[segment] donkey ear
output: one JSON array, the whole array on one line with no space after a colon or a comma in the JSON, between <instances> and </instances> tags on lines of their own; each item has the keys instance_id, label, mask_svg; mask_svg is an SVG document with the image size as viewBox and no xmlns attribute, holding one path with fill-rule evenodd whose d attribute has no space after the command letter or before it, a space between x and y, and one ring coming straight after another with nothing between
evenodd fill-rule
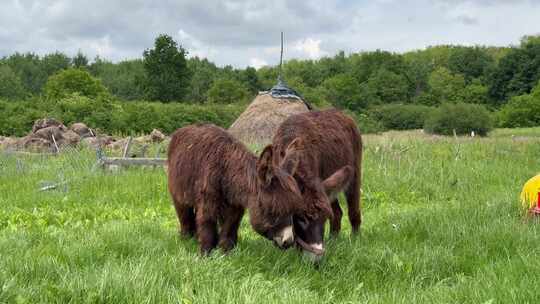
<instances>
[{"instance_id":1,"label":"donkey ear","mask_svg":"<svg viewBox=\"0 0 540 304\"><path fill-rule=\"evenodd\" d=\"M325 180L323 182L323 186L328 197L333 198L336 194L344 189L347 185L353 175L354 168L348 165L343 167L337 171Z\"/></svg>"},{"instance_id":2,"label":"donkey ear","mask_svg":"<svg viewBox=\"0 0 540 304\"><path fill-rule=\"evenodd\" d=\"M267 145L264 149L259 158L257 162L257 175L261 183L266 186L270 185L274 172L273 173L272 158L273 152L272 145Z\"/></svg>"},{"instance_id":3,"label":"donkey ear","mask_svg":"<svg viewBox=\"0 0 540 304\"><path fill-rule=\"evenodd\" d=\"M297 137L289 144L285 151L285 155L281 163L281 168L291 175L294 175L298 166L300 158L300 154L304 147L303 142L301 138Z\"/></svg>"}]
</instances>

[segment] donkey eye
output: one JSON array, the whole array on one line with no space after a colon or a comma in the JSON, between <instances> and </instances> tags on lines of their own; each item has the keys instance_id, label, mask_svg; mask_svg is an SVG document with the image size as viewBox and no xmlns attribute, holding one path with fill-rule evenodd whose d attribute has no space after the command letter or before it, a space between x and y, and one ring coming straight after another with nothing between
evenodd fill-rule
<instances>
[{"instance_id":1,"label":"donkey eye","mask_svg":"<svg viewBox=\"0 0 540 304\"><path fill-rule=\"evenodd\" d=\"M303 219L298 219L300 220L298 222L300 226L304 229L306 229L308 225L307 221L306 221Z\"/></svg>"}]
</instances>

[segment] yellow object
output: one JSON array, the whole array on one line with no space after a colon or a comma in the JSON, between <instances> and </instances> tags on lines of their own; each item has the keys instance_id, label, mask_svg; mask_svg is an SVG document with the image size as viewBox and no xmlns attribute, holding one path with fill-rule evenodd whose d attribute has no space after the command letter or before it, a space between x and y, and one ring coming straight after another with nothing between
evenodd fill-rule
<instances>
[{"instance_id":1,"label":"yellow object","mask_svg":"<svg viewBox=\"0 0 540 304\"><path fill-rule=\"evenodd\" d=\"M524 185L520 196L521 198L522 203L523 207L529 209L534 207L537 203L538 197L538 193L540 190L540 174L538 174L527 181Z\"/></svg>"}]
</instances>

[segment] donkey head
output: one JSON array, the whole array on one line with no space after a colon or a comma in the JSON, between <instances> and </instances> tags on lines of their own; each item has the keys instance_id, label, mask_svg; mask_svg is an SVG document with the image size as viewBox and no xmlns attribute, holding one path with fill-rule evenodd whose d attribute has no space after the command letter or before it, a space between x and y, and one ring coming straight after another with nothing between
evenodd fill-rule
<instances>
[{"instance_id":1,"label":"donkey head","mask_svg":"<svg viewBox=\"0 0 540 304\"><path fill-rule=\"evenodd\" d=\"M294 244L293 215L302 204L302 196L297 184L293 177L298 165L298 154L291 150L285 157L283 163L277 166L272 163L272 158L273 150L270 144L263 151L257 162L257 198L249 209L251 224L255 231L260 234L273 241L275 245L281 248L287 248Z\"/></svg>"},{"instance_id":2,"label":"donkey head","mask_svg":"<svg viewBox=\"0 0 540 304\"><path fill-rule=\"evenodd\" d=\"M344 166L322 182L319 178L307 180L305 176L297 176L298 182L302 190L303 199L306 206L331 206L331 201L335 199L338 193L342 191L347 185L354 172L352 166ZM310 260L317 262L321 259L324 254L324 225L328 216L322 216L316 210L295 215L293 221L294 232L296 237L296 242Z\"/></svg>"}]
</instances>

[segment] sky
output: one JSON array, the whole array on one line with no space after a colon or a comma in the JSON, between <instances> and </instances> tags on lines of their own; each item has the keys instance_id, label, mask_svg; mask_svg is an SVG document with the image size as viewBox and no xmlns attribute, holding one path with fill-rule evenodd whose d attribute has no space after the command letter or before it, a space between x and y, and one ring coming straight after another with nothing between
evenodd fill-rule
<instances>
[{"instance_id":1,"label":"sky","mask_svg":"<svg viewBox=\"0 0 540 304\"><path fill-rule=\"evenodd\" d=\"M221 66L230 65L236 67L274 65L279 61L280 32L285 31L285 59L315 59L325 56L331 56L342 50L347 53L380 49L397 52L402 52L440 44L484 45L505 46L518 44L521 36L540 34L540 0L357 0L309 0L166 0L160 1L140 0L0 0L0 57L17 52L33 52L40 55L60 51L72 56L80 50L91 59L98 55L115 62L127 59L141 58L144 50L152 47L155 38L162 33L170 35L193 56L205 57Z\"/></svg>"}]
</instances>

